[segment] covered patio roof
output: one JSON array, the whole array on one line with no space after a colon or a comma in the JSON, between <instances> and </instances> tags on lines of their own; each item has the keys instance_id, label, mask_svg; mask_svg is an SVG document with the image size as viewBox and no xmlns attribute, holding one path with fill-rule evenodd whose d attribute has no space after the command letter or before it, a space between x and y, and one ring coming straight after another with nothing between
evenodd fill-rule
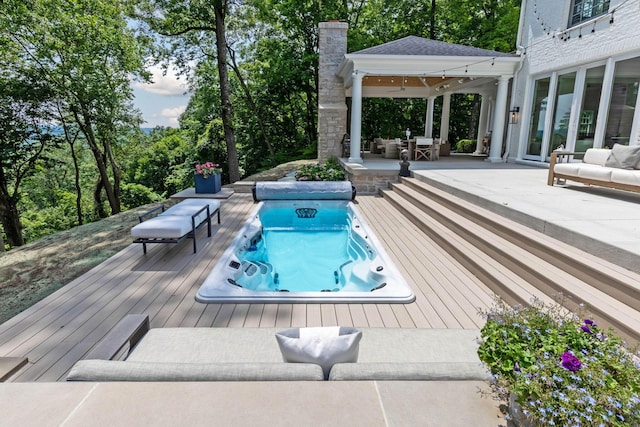
<instances>
[{"instance_id":1,"label":"covered patio roof","mask_svg":"<svg viewBox=\"0 0 640 427\"><path fill-rule=\"evenodd\" d=\"M501 76L513 76L521 59L519 55L505 53L438 41L415 36L409 36L400 39L344 55L344 58L338 70L338 74L343 80L347 92L347 96L351 96L354 74L363 75L362 88L362 97L425 98L438 96L448 92L461 92L472 93L480 91L481 87Z\"/></svg>"},{"instance_id":2,"label":"covered patio roof","mask_svg":"<svg viewBox=\"0 0 640 427\"><path fill-rule=\"evenodd\" d=\"M481 93L483 99L479 128L487 127L486 122L491 115L491 141L489 160L500 163L510 82L521 63L522 56L438 41L415 36L409 36L404 38L344 55L335 75L342 79L346 96L351 98L350 153L349 162L362 163L360 155L362 111L362 98L372 97L385 98L419 98L428 99L425 136L432 137L433 101L437 96L444 96L440 139L444 142L448 140L450 93ZM478 131L478 148L481 142L482 128ZM484 98L490 98L489 103Z\"/></svg>"}]
</instances>

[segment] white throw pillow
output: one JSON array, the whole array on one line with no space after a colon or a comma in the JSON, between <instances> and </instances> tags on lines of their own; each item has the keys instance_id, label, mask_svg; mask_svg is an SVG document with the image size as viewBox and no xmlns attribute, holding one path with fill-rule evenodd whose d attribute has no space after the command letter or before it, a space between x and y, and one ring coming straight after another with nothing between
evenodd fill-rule
<instances>
[{"instance_id":1,"label":"white throw pillow","mask_svg":"<svg viewBox=\"0 0 640 427\"><path fill-rule=\"evenodd\" d=\"M359 343L363 333L354 327L337 327L323 327L293 328L276 333L276 338L285 362L310 363L318 364L322 367L326 380L332 367L335 363L350 363L357 362L359 349Z\"/></svg>"},{"instance_id":2,"label":"white throw pillow","mask_svg":"<svg viewBox=\"0 0 640 427\"><path fill-rule=\"evenodd\" d=\"M614 144L610 155L604 166L625 169L637 169L640 162L640 145L630 146L626 146L619 144Z\"/></svg>"}]
</instances>

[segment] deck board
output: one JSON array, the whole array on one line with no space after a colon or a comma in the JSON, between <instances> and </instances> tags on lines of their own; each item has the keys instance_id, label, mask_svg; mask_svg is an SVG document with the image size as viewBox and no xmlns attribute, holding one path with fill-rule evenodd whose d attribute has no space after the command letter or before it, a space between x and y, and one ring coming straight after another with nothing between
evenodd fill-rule
<instances>
[{"instance_id":1,"label":"deck board","mask_svg":"<svg viewBox=\"0 0 640 427\"><path fill-rule=\"evenodd\" d=\"M0 356L28 357L30 362L8 381L63 381L70 367L88 352L121 318L130 313L149 314L152 327L292 327L337 325L361 327L418 328L443 327L449 328L476 327L482 324L482 319L475 314L479 305L486 308L492 302L492 292L460 264L451 260L444 251L382 198L374 196L358 196L358 204L363 216L416 294L416 301L410 304L365 304L361 303L321 304L200 304L194 298L197 290L255 206L249 194L236 194L222 203L222 224L213 226L213 236L208 238L203 228L198 233L198 252L194 255L190 241L174 245L150 245L145 256L140 245L131 245L43 300L0 326Z\"/></svg>"}]
</instances>

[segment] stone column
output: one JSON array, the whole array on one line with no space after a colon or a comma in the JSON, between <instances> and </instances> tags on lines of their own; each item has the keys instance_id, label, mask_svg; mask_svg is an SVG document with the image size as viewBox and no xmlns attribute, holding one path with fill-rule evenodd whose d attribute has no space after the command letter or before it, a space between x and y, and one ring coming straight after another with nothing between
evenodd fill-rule
<instances>
[{"instance_id":1,"label":"stone column","mask_svg":"<svg viewBox=\"0 0 640 427\"><path fill-rule=\"evenodd\" d=\"M347 32L348 24L340 22L320 22L319 27L319 76L318 99L318 160L322 162L333 156L338 157L342 155L341 141L347 130L347 109L344 83L341 78L336 75L338 69L347 51Z\"/></svg>"},{"instance_id":2,"label":"stone column","mask_svg":"<svg viewBox=\"0 0 640 427\"><path fill-rule=\"evenodd\" d=\"M502 75L498 80L498 86L494 113L493 118L493 122L491 143L488 161L493 162L503 162L502 155L502 149L505 126L505 120L507 112L507 107L508 87L511 76L507 75Z\"/></svg>"}]
</instances>

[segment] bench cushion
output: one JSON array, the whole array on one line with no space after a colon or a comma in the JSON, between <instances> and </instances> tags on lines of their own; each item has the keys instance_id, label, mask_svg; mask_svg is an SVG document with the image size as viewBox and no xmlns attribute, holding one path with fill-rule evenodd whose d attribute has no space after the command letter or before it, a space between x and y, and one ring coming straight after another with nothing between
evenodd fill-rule
<instances>
[{"instance_id":1,"label":"bench cushion","mask_svg":"<svg viewBox=\"0 0 640 427\"><path fill-rule=\"evenodd\" d=\"M257 363L163 363L95 360L81 360L74 365L67 377L67 381L232 381L323 381L324 377L321 367L313 364Z\"/></svg>"},{"instance_id":2,"label":"bench cushion","mask_svg":"<svg viewBox=\"0 0 640 427\"><path fill-rule=\"evenodd\" d=\"M161 216L159 215L134 226L131 230L131 235L136 238L158 238L177 239L192 231L191 217L183 216Z\"/></svg>"},{"instance_id":3,"label":"bench cushion","mask_svg":"<svg viewBox=\"0 0 640 427\"><path fill-rule=\"evenodd\" d=\"M358 381L371 380L422 381L462 381L475 380L482 381L490 379L490 372L479 362L475 363L447 362L423 363L338 363L333 366L329 376L329 380L338 381L354 380Z\"/></svg>"},{"instance_id":4,"label":"bench cushion","mask_svg":"<svg viewBox=\"0 0 640 427\"><path fill-rule=\"evenodd\" d=\"M214 213L220 206L220 201L213 199L195 199L186 199L164 211L158 216L185 216L190 217L204 207L208 205L210 215ZM196 217L196 226L206 220L206 210Z\"/></svg>"}]
</instances>

